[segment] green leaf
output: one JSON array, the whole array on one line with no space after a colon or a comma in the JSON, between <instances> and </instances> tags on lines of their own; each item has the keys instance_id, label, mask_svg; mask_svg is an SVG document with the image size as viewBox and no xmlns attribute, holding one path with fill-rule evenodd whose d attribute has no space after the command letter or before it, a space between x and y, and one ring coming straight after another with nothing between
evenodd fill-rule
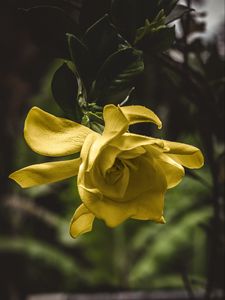
<instances>
[{"instance_id":1,"label":"green leaf","mask_svg":"<svg viewBox=\"0 0 225 300\"><path fill-rule=\"evenodd\" d=\"M82 81L83 81L86 89L90 88L91 80L92 82L93 70L93 63L88 49L84 43L78 38L75 36L71 34L67 34L68 38L68 42L70 51L71 57L75 65L77 71Z\"/></svg>"},{"instance_id":2,"label":"green leaf","mask_svg":"<svg viewBox=\"0 0 225 300\"><path fill-rule=\"evenodd\" d=\"M83 41L87 46L93 57L96 62L96 67L100 66L111 54L124 47L128 47L130 46L127 41L124 40L118 33L115 27L110 21L109 15L105 15L104 17L99 20L87 30L83 38Z\"/></svg>"},{"instance_id":3,"label":"green leaf","mask_svg":"<svg viewBox=\"0 0 225 300\"><path fill-rule=\"evenodd\" d=\"M137 29L134 44L136 44L146 37L147 36L161 29L162 28L166 28L165 23L165 19L166 17L164 13L164 10L161 10L153 21L151 22L147 19L145 20L145 24L144 26Z\"/></svg>"},{"instance_id":4,"label":"green leaf","mask_svg":"<svg viewBox=\"0 0 225 300\"><path fill-rule=\"evenodd\" d=\"M127 95L134 84L134 80L143 72L144 68L143 58L142 55L142 51L138 51L133 48L127 48L118 51L111 55L106 61L102 67L99 72L95 83L93 87L92 95L92 99L101 104L106 103L115 96L113 103L119 103L124 100ZM120 94L118 97L118 92Z\"/></svg>"},{"instance_id":5,"label":"green leaf","mask_svg":"<svg viewBox=\"0 0 225 300\"><path fill-rule=\"evenodd\" d=\"M166 18L166 24L168 24L176 20L181 18L186 14L194 10L187 7L188 6L180 5L176 5L174 9L172 11Z\"/></svg>"},{"instance_id":6,"label":"green leaf","mask_svg":"<svg viewBox=\"0 0 225 300\"><path fill-rule=\"evenodd\" d=\"M136 37L134 43L137 47L144 51L150 52L153 53L158 52L162 52L166 50L171 47L175 39L175 29L176 28L172 27L171 28L166 26L165 23L166 18L164 10L162 9L151 23L147 18L144 26L137 29L136 33Z\"/></svg>"},{"instance_id":7,"label":"green leaf","mask_svg":"<svg viewBox=\"0 0 225 300\"><path fill-rule=\"evenodd\" d=\"M150 23L155 19L161 10L164 10L166 17L175 6L179 0L141 0L143 1L137 0L113 0L112 3L111 10L112 18L114 22L119 29L122 35L126 37L132 44L135 38L135 34L137 29L144 26L146 19L148 19Z\"/></svg>"},{"instance_id":8,"label":"green leaf","mask_svg":"<svg viewBox=\"0 0 225 300\"><path fill-rule=\"evenodd\" d=\"M17 237L12 239L8 237L0 236L0 253L4 252L12 255L19 254L25 255L35 260L40 259L44 263L49 265L55 269L59 271L64 273L64 275L70 275L79 274L77 266L72 257L60 250L53 246L34 239Z\"/></svg>"},{"instance_id":9,"label":"green leaf","mask_svg":"<svg viewBox=\"0 0 225 300\"><path fill-rule=\"evenodd\" d=\"M79 115L77 99L78 95L78 82L76 77L66 63L64 63L55 73L52 80L51 86L53 95L55 100L62 109L66 114L74 119L75 118L79 120Z\"/></svg>"},{"instance_id":10,"label":"green leaf","mask_svg":"<svg viewBox=\"0 0 225 300\"><path fill-rule=\"evenodd\" d=\"M154 31L153 31L148 34L141 40L137 43L137 45L140 49L149 53L156 53L165 51L169 49L173 44L175 40L175 27L161 27Z\"/></svg>"}]
</instances>

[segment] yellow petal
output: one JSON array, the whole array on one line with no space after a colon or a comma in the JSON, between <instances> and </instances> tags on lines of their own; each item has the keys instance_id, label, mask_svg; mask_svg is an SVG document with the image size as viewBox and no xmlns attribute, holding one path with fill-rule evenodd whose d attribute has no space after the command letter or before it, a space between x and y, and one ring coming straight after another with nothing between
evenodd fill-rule
<instances>
[{"instance_id":1,"label":"yellow petal","mask_svg":"<svg viewBox=\"0 0 225 300\"><path fill-rule=\"evenodd\" d=\"M156 169L156 165L149 163L147 158L137 158L133 160L136 169L132 170L132 166L130 166L130 176L127 190L123 198L112 199L106 196L107 192L101 191L95 188L92 188L85 183L84 178L80 178L78 181L78 187L81 198L87 207L96 217L104 220L108 226L113 227L118 225L128 218L135 216L144 219L150 219L159 222L162 216L163 202L163 196L167 187L165 177L160 168ZM142 195L148 193L148 197L143 199ZM149 200L149 207L147 205L146 199ZM150 201L153 197L152 204ZM87 183L91 184L91 181ZM143 206L143 209L140 207ZM145 210L146 214L144 215Z\"/></svg>"},{"instance_id":2,"label":"yellow petal","mask_svg":"<svg viewBox=\"0 0 225 300\"><path fill-rule=\"evenodd\" d=\"M127 131L129 126L129 123L125 115L121 112L120 108L114 105L110 104L104 107L103 115L105 123L105 126L103 134L104 138L108 141L116 137L121 135Z\"/></svg>"},{"instance_id":3,"label":"yellow petal","mask_svg":"<svg viewBox=\"0 0 225 300\"><path fill-rule=\"evenodd\" d=\"M78 176L78 185L80 184L86 187L92 188L96 188L105 195L113 199L122 198L126 190L129 180L129 170L126 165L124 165L120 162L115 160L119 150L115 148L109 146L102 151L101 155L97 157L91 170L88 169L89 163L89 158L87 155L86 159L83 155L83 148L81 154L82 162ZM85 142L84 146L86 149L85 154L89 148L90 150L92 139L90 134ZM114 166L114 162L115 163L117 167Z\"/></svg>"},{"instance_id":4,"label":"yellow petal","mask_svg":"<svg viewBox=\"0 0 225 300\"><path fill-rule=\"evenodd\" d=\"M62 118L56 117L36 107L33 107L28 114L25 122L24 133L25 139L27 143L33 151L42 155L51 156L55 157L69 155L80 151L84 141L88 134L92 132L90 129L75 122Z\"/></svg>"},{"instance_id":5,"label":"yellow petal","mask_svg":"<svg viewBox=\"0 0 225 300\"><path fill-rule=\"evenodd\" d=\"M179 184L182 180L185 174L184 168L182 166L172 159L167 155L163 154L160 155L160 156L156 158L156 162L162 170L166 178L167 184L167 188L169 189L174 187Z\"/></svg>"},{"instance_id":6,"label":"yellow petal","mask_svg":"<svg viewBox=\"0 0 225 300\"><path fill-rule=\"evenodd\" d=\"M164 201L164 192L146 192L140 195L131 201L119 203L105 197L101 197L99 193L95 190L88 189L80 186L79 190L81 197L90 211L98 218L104 220L108 227L116 227L127 219L132 218L142 220L151 220L160 223L164 223L163 213Z\"/></svg>"},{"instance_id":7,"label":"yellow petal","mask_svg":"<svg viewBox=\"0 0 225 300\"><path fill-rule=\"evenodd\" d=\"M103 115L105 123L105 128L103 134L107 140L114 138L121 135L127 131L129 126L130 125L143 122L151 122L156 124L160 128L163 126L159 118L155 114L154 112L149 109L145 107L136 105L137 106L127 106L121 107L110 104L104 107Z\"/></svg>"},{"instance_id":8,"label":"yellow petal","mask_svg":"<svg viewBox=\"0 0 225 300\"><path fill-rule=\"evenodd\" d=\"M192 169L197 168L201 168L204 164L204 158L202 152L197 148L193 146L186 144L174 142L166 141L164 141L165 145L168 149L167 153L173 160L182 165L188 168Z\"/></svg>"},{"instance_id":9,"label":"yellow petal","mask_svg":"<svg viewBox=\"0 0 225 300\"><path fill-rule=\"evenodd\" d=\"M131 106L126 106L120 107L120 109L127 119L130 125L143 122L151 122L157 125L159 129L162 128L162 123L158 117L154 112L147 108L143 106L135 105Z\"/></svg>"},{"instance_id":10,"label":"yellow petal","mask_svg":"<svg viewBox=\"0 0 225 300\"><path fill-rule=\"evenodd\" d=\"M70 226L70 235L74 238L78 237L79 236L92 230L93 222L95 217L83 204L79 206L75 212L72 218Z\"/></svg>"},{"instance_id":11,"label":"yellow petal","mask_svg":"<svg viewBox=\"0 0 225 300\"><path fill-rule=\"evenodd\" d=\"M98 166L100 173L101 171L102 176L105 176L108 170L113 167L114 164L116 159L121 151L117 148L110 146L108 146L102 151L100 157L99 155L98 160L96 163Z\"/></svg>"},{"instance_id":12,"label":"yellow petal","mask_svg":"<svg viewBox=\"0 0 225 300\"><path fill-rule=\"evenodd\" d=\"M98 168L94 169L91 173L86 175L87 177L89 176L93 187L97 188L104 196L116 201L118 201L123 198L127 188L129 181L129 170L127 166L126 165L120 168L124 168L120 170L111 170L110 168L106 174L104 178L101 173L101 172Z\"/></svg>"},{"instance_id":13,"label":"yellow petal","mask_svg":"<svg viewBox=\"0 0 225 300\"><path fill-rule=\"evenodd\" d=\"M128 159L125 163L129 166L130 171L129 184L127 188L127 191L124 197L125 201L129 201L148 191L150 193L164 193L167 188L167 184L166 180L165 175L162 170L151 156L148 157L144 155L143 157L139 157L129 161Z\"/></svg>"},{"instance_id":14,"label":"yellow petal","mask_svg":"<svg viewBox=\"0 0 225 300\"><path fill-rule=\"evenodd\" d=\"M126 133L111 142L110 144L115 147L121 150L122 151L127 151L135 149L139 147L151 145L155 145L163 151L164 147L164 141L160 139L148 137L148 136L141 135L130 133Z\"/></svg>"},{"instance_id":15,"label":"yellow petal","mask_svg":"<svg viewBox=\"0 0 225 300\"><path fill-rule=\"evenodd\" d=\"M113 142L127 132L129 125L142 122L151 122L157 124L160 129L162 125L161 122L157 116L150 110L145 107L139 106L133 106L121 107L110 104L104 107L103 115L105 123L105 127L102 136L96 140L92 146L92 150L89 157L90 165L89 169L91 168L97 157L99 155L106 145Z\"/></svg>"},{"instance_id":16,"label":"yellow petal","mask_svg":"<svg viewBox=\"0 0 225 300\"><path fill-rule=\"evenodd\" d=\"M118 225L124 221L128 218L135 214L135 207L126 202L122 202L118 204L118 203L112 200L108 199L104 197L95 189L89 189L80 185L81 186L78 186L81 198L90 211L98 218L104 220L106 224L110 227L114 227Z\"/></svg>"},{"instance_id":17,"label":"yellow petal","mask_svg":"<svg viewBox=\"0 0 225 300\"><path fill-rule=\"evenodd\" d=\"M63 161L52 162L40 164L32 165L19 170L11 174L9 177L18 183L22 188L26 188L44 184L47 184L63 180L77 175L79 170L80 162L80 158L76 159Z\"/></svg>"},{"instance_id":18,"label":"yellow petal","mask_svg":"<svg viewBox=\"0 0 225 300\"><path fill-rule=\"evenodd\" d=\"M154 221L158 223L165 223L165 221L163 217L164 201L164 191L160 192L148 191L140 195L135 203L137 208L134 216L132 216L133 219L144 220L149 220Z\"/></svg>"}]
</instances>

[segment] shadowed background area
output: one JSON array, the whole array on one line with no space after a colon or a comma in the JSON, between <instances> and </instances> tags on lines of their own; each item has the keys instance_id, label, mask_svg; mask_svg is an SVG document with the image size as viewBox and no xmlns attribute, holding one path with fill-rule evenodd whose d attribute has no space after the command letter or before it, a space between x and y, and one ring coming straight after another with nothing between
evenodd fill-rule
<instances>
[{"instance_id":1,"label":"shadowed background area","mask_svg":"<svg viewBox=\"0 0 225 300\"><path fill-rule=\"evenodd\" d=\"M28 111L33 105L59 116L65 116L53 99L51 91L51 82L53 74L68 54L65 32L79 35L101 17L110 10L110 0L32 1L12 0L0 5L0 146L0 283L0 300L23 300L30 294L53 293L81 293L112 292L125 290L132 291L184 291L189 299L194 299L200 291L205 295L205 299L218 299L224 289L224 126L224 1L180 1L180 3L194 7L196 12L177 21L176 43L167 51L159 54L145 53L145 73L137 80L136 91L131 96L131 103L146 105L158 114L164 125L162 132L152 132L152 127L145 124L134 129L139 133L153 134L159 137L189 143L201 148L206 159L206 166L199 171L188 172L183 182L176 188L167 192L165 208L166 225L130 220L113 230L106 227L101 220L96 221L92 232L73 241L69 235L69 221L80 202L74 179L59 183L26 190L21 189L8 179L8 175L17 169L31 164L45 162L45 158L33 153L24 142L23 135L23 124ZM47 3L56 7L60 1L59 8L54 10L41 7ZM125 16L129 15L130 8L125 6L120 12ZM25 12L29 6L39 6L36 11Z\"/></svg>"}]
</instances>

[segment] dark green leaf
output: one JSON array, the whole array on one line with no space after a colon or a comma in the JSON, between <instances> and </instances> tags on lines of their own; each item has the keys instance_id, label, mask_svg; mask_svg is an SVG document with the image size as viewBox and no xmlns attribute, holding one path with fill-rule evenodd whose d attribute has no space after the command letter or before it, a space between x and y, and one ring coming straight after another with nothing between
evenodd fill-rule
<instances>
[{"instance_id":1,"label":"dark green leaf","mask_svg":"<svg viewBox=\"0 0 225 300\"><path fill-rule=\"evenodd\" d=\"M137 43L137 45L141 50L152 53L156 53L165 51L169 49L173 44L175 40L175 27L170 27L172 28L166 27L162 27L157 30L157 31L149 33L149 34L145 36L142 40Z\"/></svg>"},{"instance_id":2,"label":"dark green leaf","mask_svg":"<svg viewBox=\"0 0 225 300\"><path fill-rule=\"evenodd\" d=\"M110 55L118 50L123 47L128 47L129 45L118 33L115 28L112 24L108 15L106 15L99 20L92 26L88 29L84 36L83 41L87 46L89 50L94 58L96 62L97 66L101 65Z\"/></svg>"},{"instance_id":3,"label":"dark green leaf","mask_svg":"<svg viewBox=\"0 0 225 300\"><path fill-rule=\"evenodd\" d=\"M144 26L137 29L134 44L137 44L147 37L148 37L158 31L163 28L166 28L165 23L165 18L164 10L161 10L153 21L151 23L147 18Z\"/></svg>"},{"instance_id":4,"label":"dark green leaf","mask_svg":"<svg viewBox=\"0 0 225 300\"><path fill-rule=\"evenodd\" d=\"M92 99L96 101L101 104L105 104L109 99L116 98L112 103L119 103L124 100L128 93L131 87L133 87L134 81L140 73L142 73L144 69L144 65L141 51L138 51L132 48L127 48L118 51L109 57L104 64L100 70L93 88Z\"/></svg>"},{"instance_id":5,"label":"dark green leaf","mask_svg":"<svg viewBox=\"0 0 225 300\"><path fill-rule=\"evenodd\" d=\"M79 74L80 77L84 84L86 89L90 88L91 81L93 74L93 63L90 56L88 49L84 43L74 35L68 34L68 41L71 57Z\"/></svg>"},{"instance_id":6,"label":"dark green leaf","mask_svg":"<svg viewBox=\"0 0 225 300\"><path fill-rule=\"evenodd\" d=\"M71 70L67 65L65 62L55 73L53 77L51 86L52 88L52 93L54 97L55 100L62 109L66 114L73 118L78 118L78 116L77 116L79 112L77 107L78 107L77 101L78 93L78 84L77 79L73 72Z\"/></svg>"},{"instance_id":7,"label":"dark green leaf","mask_svg":"<svg viewBox=\"0 0 225 300\"><path fill-rule=\"evenodd\" d=\"M190 12L191 11L193 11L193 9L189 9L187 6L181 5L176 5L174 9L171 12L166 18L166 24L168 24L174 21L183 17L183 15L184 15Z\"/></svg>"}]
</instances>

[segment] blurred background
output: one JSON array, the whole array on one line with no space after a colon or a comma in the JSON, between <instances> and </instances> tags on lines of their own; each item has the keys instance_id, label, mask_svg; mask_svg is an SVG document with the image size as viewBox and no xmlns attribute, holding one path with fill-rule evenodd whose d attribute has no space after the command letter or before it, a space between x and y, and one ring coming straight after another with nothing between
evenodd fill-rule
<instances>
[{"instance_id":1,"label":"blurred background","mask_svg":"<svg viewBox=\"0 0 225 300\"><path fill-rule=\"evenodd\" d=\"M30 294L65 292L64 293L129 291L186 290L191 300L197 291L202 291L206 299L214 299L223 294L224 286L224 90L224 60L225 56L224 33L224 2L219 0L188 0L179 2L195 8L196 12L176 22L176 44L164 54L157 56L146 56L146 66L145 73L137 83L138 103L148 106L158 114L163 122L164 128L159 137L189 143L201 148L206 159L206 163L203 169L187 173L186 177L178 187L169 191L166 196L165 213L167 224L162 226L151 222L137 222L131 219L115 229L108 229L102 221L96 220L93 231L75 240L69 236L69 223L75 209L80 203L74 179L59 183L26 190L21 189L8 179L8 175L19 168L32 164L46 161L45 158L33 153L26 144L23 138L23 124L28 111L34 105L59 116L64 115L53 99L50 88L52 76L61 62L60 57L64 50L64 32L78 33L79 29L68 18L64 19L61 14L52 14L48 11L41 14L27 15L19 8L26 8L32 1L9 0L0 5L0 150L0 300L21 300ZM65 8L81 26L85 29L109 10L110 1L97 0L75 1L61 1ZM139 131L148 133L149 128L142 126ZM39 1L42 6L47 1Z\"/></svg>"}]
</instances>

